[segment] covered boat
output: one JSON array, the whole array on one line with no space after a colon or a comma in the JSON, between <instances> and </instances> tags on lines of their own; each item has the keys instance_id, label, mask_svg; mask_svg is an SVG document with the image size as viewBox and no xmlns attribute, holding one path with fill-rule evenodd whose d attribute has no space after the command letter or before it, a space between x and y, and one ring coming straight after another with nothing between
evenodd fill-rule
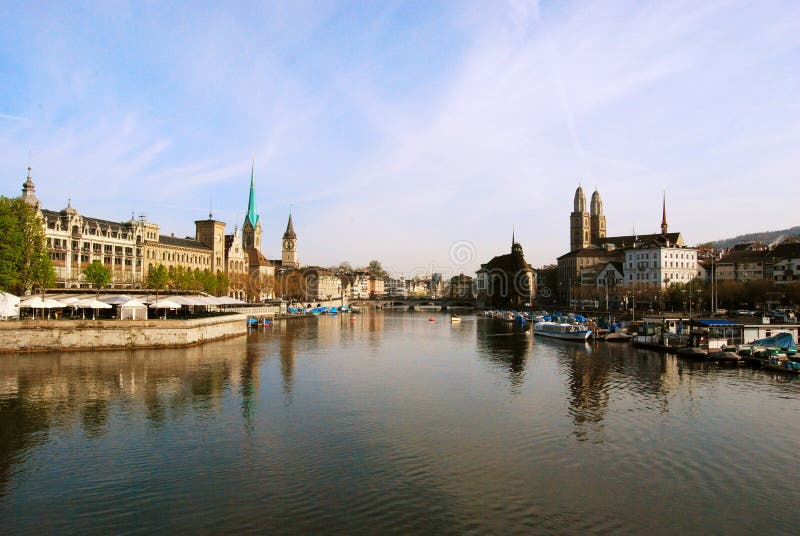
<instances>
[{"instance_id":1,"label":"covered boat","mask_svg":"<svg viewBox=\"0 0 800 536\"><path fill-rule=\"evenodd\" d=\"M586 341L592 333L591 330L580 324L559 323L555 322L543 321L534 324L533 334L537 335L566 340Z\"/></svg>"}]
</instances>

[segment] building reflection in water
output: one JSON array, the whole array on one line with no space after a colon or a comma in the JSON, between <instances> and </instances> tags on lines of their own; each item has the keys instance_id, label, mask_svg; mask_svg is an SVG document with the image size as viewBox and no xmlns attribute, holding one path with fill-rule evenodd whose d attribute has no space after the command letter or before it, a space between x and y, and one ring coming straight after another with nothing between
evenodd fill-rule
<instances>
[{"instance_id":1,"label":"building reflection in water","mask_svg":"<svg viewBox=\"0 0 800 536\"><path fill-rule=\"evenodd\" d=\"M513 323L497 320L476 322L476 336L478 351L481 356L494 366L507 373L512 392L517 392L524 382L526 370L526 362L531 346L531 334L528 326L522 327Z\"/></svg>"},{"instance_id":2,"label":"building reflection in water","mask_svg":"<svg viewBox=\"0 0 800 536\"><path fill-rule=\"evenodd\" d=\"M559 354L563 356L563 365L568 376L569 402L570 413L576 428L575 433L579 440L588 440L590 430L598 431L602 429L601 424L608 409L609 397L609 380L611 365L607 359L598 359L594 354L590 345L572 342L552 341L551 344L559 344Z\"/></svg>"},{"instance_id":3,"label":"building reflection in water","mask_svg":"<svg viewBox=\"0 0 800 536\"><path fill-rule=\"evenodd\" d=\"M664 414L669 411L669 391L680 381L677 360L654 352L638 349L627 344L580 344L547 340L539 343L540 347L549 349L558 356L561 370L568 377L569 401L569 410L575 425L575 433L579 440L590 440L590 432L602 432L614 385L626 386L617 393L624 398L636 398L629 403L644 406L638 409L654 410Z\"/></svg>"},{"instance_id":4,"label":"building reflection in water","mask_svg":"<svg viewBox=\"0 0 800 536\"><path fill-rule=\"evenodd\" d=\"M88 438L103 436L115 412L124 411L132 404L142 404L147 421L151 426L160 427L168 420L181 418L186 415L219 411L223 393L234 383L246 342L244 337L189 348L103 352L79 352L60 354L25 354L4 356L0 361L0 497L4 492L12 466L23 461L34 448L47 442L54 428L69 429L77 425Z\"/></svg>"}]
</instances>

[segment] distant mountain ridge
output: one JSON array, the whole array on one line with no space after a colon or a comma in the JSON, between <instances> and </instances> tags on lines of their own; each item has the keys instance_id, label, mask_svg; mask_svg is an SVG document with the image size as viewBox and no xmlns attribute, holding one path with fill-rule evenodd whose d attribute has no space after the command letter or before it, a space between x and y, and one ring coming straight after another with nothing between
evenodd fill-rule
<instances>
[{"instance_id":1,"label":"distant mountain ridge","mask_svg":"<svg viewBox=\"0 0 800 536\"><path fill-rule=\"evenodd\" d=\"M713 241L712 243L716 248L725 249L733 246L737 244L756 242L766 244L770 244L774 242L778 242L783 239L791 237L800 238L800 226L796 226L791 228L783 230L758 232L740 235L736 237Z\"/></svg>"}]
</instances>

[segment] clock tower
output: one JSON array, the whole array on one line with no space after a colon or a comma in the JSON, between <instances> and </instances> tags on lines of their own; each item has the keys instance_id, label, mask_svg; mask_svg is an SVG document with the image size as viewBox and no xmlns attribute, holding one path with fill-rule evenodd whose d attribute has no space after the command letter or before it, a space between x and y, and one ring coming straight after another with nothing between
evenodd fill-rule
<instances>
[{"instance_id":1,"label":"clock tower","mask_svg":"<svg viewBox=\"0 0 800 536\"><path fill-rule=\"evenodd\" d=\"M282 238L282 266L285 267L297 268L299 264L297 260L297 237L293 227L293 223L291 213L290 214L286 230Z\"/></svg>"}]
</instances>

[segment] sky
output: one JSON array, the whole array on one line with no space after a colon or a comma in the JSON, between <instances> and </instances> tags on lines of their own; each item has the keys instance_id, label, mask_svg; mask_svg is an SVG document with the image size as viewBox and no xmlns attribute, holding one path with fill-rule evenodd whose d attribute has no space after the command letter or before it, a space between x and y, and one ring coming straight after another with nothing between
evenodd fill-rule
<instances>
[{"instance_id":1,"label":"sky","mask_svg":"<svg viewBox=\"0 0 800 536\"><path fill-rule=\"evenodd\" d=\"M61 210L69 202L84 215L118 221L143 214L166 234L194 236L194 221L212 216L226 222L230 234L246 214L252 157L265 255L279 259L281 237L291 210L302 264L360 266L375 258L397 275L471 273L494 256L509 252L513 231L532 266L549 264L569 249L569 219L576 187L601 191L609 235L659 232L663 194L671 231L681 231L687 244L800 225L800 1L539 2L518 0L370 2L7 2L0 11L0 195L19 195L29 163L43 208Z\"/></svg>"}]
</instances>

